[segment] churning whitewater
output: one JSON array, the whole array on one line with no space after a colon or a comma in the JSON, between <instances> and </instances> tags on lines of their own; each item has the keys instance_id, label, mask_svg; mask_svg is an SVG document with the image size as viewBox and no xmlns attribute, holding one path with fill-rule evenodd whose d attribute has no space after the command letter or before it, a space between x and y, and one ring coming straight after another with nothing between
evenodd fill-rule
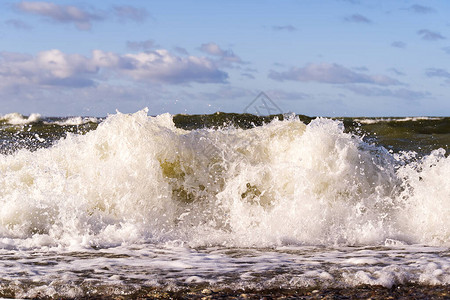
<instances>
[{"instance_id":1,"label":"churning whitewater","mask_svg":"<svg viewBox=\"0 0 450 300\"><path fill-rule=\"evenodd\" d=\"M276 120L262 126L244 130L230 126L218 129L183 130L175 127L171 114L148 117L146 109L133 114L118 113L108 117L94 130L82 135L69 134L50 147L31 151L24 149L8 155L0 155L0 249L36 249L57 247L69 249L107 248L128 245L182 243L190 246L263 247L288 245L345 246L383 245L387 243L450 246L450 158L445 156L445 149L438 149L421 158L416 158L412 152L391 153L382 147L365 143L360 136L344 132L342 122L318 117L306 126L297 118L281 121Z\"/></svg>"}]
</instances>

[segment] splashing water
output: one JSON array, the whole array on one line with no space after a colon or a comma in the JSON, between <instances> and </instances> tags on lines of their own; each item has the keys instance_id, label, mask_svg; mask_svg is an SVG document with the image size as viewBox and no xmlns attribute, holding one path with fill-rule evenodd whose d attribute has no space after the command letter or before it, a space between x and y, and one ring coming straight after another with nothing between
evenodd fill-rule
<instances>
[{"instance_id":1,"label":"splashing water","mask_svg":"<svg viewBox=\"0 0 450 300\"><path fill-rule=\"evenodd\" d=\"M275 120L262 126L245 130L230 126L218 129L185 130L176 128L169 113L149 118L146 109L133 114L112 114L95 129L83 135L69 134L50 147L31 151L24 149L0 157L0 249L18 256L17 251L82 251L99 265L114 263L108 259L97 261L98 251L119 251L137 265L146 265L144 258L160 253L158 257L173 268L185 270L184 284L196 279L189 269L211 271L199 257L198 247L209 247L204 257L224 266L222 277L233 273L242 255L226 254L216 249L254 249L255 267L273 253L275 262L283 264L291 275L308 265L304 248L322 264L321 255L343 266L353 265L364 268L337 274L335 269L324 267L309 277L300 274L295 284L308 285L340 279L347 284L380 284L385 286L405 282L450 283L450 265L440 262L433 268L434 259L424 260L418 276L404 264L395 269L384 267L363 267L385 261L375 252L362 259L350 255L345 258L327 250L314 256L315 247L336 248L345 252L346 247L401 247L413 244L440 247L450 246L450 158L445 156L445 149L438 149L419 159L411 152L390 153L385 148L365 143L360 136L344 132L342 122L319 118L306 125L295 117L282 121ZM171 251L177 256L188 251L181 265L171 265ZM417 249L405 255L399 250L393 254L418 259ZM304 247L293 260L288 247ZM258 249L285 249L260 254ZM70 267L64 260L56 264L62 269ZM284 285L294 284L280 275ZM15 269L11 267L8 276L15 277ZM261 271L249 267L248 274ZM19 295L32 296L36 294L25 292ZM128 260L118 264L122 266L130 264ZM58 295L71 295L60 291Z\"/></svg>"},{"instance_id":2,"label":"splashing water","mask_svg":"<svg viewBox=\"0 0 450 300\"><path fill-rule=\"evenodd\" d=\"M449 243L450 184L446 179L450 172L450 163L443 150L436 150L422 160L407 164L402 156L394 156L383 149L366 144L358 137L344 132L341 122L318 118L307 126L298 120L274 121L264 126L246 130L232 128L185 131L175 127L169 114L149 118L144 110L131 115L119 114L111 116L95 130L83 136L70 135L52 147L32 152L24 150L0 158L1 222L0 233L14 245L32 247L43 245L70 245L106 247L125 243L183 241L193 245L264 246L290 244L325 245L367 245L383 243L388 238L414 243L445 245Z\"/></svg>"}]
</instances>

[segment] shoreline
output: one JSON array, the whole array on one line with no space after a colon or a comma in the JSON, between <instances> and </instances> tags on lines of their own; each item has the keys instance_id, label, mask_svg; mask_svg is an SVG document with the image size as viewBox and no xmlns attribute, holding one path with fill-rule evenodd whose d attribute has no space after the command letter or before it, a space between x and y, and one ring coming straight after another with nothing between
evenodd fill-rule
<instances>
[{"instance_id":1,"label":"shoreline","mask_svg":"<svg viewBox=\"0 0 450 300\"><path fill-rule=\"evenodd\" d=\"M227 289L220 289L218 290L206 288L202 290L192 291L187 290L175 292L154 290L146 293L138 293L134 295L129 295L133 298L174 299L277 299L378 299L450 299L450 285L444 285L435 286L427 285L408 285L395 286L388 288L380 286L370 286L366 285L362 286L343 288L306 288L284 289L250 290L242 289L237 290ZM102 297L98 299L108 299Z\"/></svg>"},{"instance_id":2,"label":"shoreline","mask_svg":"<svg viewBox=\"0 0 450 300\"><path fill-rule=\"evenodd\" d=\"M159 288L143 287L134 292L122 293L117 289L109 295L89 291L84 295L80 295L72 299L77 299L87 297L91 299L200 299L204 300L211 299L450 299L450 285L429 285L407 284L405 285L399 285L388 288L380 286L373 286L365 285L353 287L339 288L310 288L276 289L250 290L251 289L239 289L235 290L226 288L215 289L214 287L200 289L200 288L185 289L178 291L169 291ZM36 295L33 299L71 299L55 295L52 297ZM12 299L15 295L10 295Z\"/></svg>"}]
</instances>

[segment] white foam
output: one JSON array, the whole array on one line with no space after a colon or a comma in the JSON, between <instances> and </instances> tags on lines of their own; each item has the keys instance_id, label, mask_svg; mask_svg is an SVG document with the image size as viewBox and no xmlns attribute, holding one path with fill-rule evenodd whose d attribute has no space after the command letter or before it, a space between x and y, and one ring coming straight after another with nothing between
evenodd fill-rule
<instances>
[{"instance_id":1,"label":"white foam","mask_svg":"<svg viewBox=\"0 0 450 300\"><path fill-rule=\"evenodd\" d=\"M81 125L89 123L97 123L101 120L99 118L93 117L71 117L61 121L56 121L52 123L54 123L61 126L74 126Z\"/></svg>"},{"instance_id":2,"label":"white foam","mask_svg":"<svg viewBox=\"0 0 450 300\"><path fill-rule=\"evenodd\" d=\"M431 120L440 120L443 118L439 117L404 117L400 118L359 118L355 119L355 122L358 122L362 124L373 124L385 122L406 122L410 121Z\"/></svg>"},{"instance_id":3,"label":"white foam","mask_svg":"<svg viewBox=\"0 0 450 300\"><path fill-rule=\"evenodd\" d=\"M408 235L408 239L432 245L449 245L450 241L450 225L448 216L450 215L450 182L448 179L450 176L450 157L445 157L445 152L442 148L434 151L429 155L419 161L408 164L399 169L398 173L402 178L402 184L403 190L399 197L400 199L404 199L401 204L402 209L398 211L396 219L403 232Z\"/></svg>"},{"instance_id":4,"label":"white foam","mask_svg":"<svg viewBox=\"0 0 450 300\"><path fill-rule=\"evenodd\" d=\"M391 154L384 149L366 144L357 136L345 133L341 122L318 118L306 126L297 119L272 122L264 126L246 130L231 128L187 131L175 128L170 114L150 118L145 110L130 115L118 114L109 117L95 130L80 136L71 134L51 147L33 152L22 150L10 155L0 155L0 292L14 290L16 297L31 298L41 296L69 298L86 297L85 290L96 290L103 295L129 295L140 286L176 290L185 286L208 285L219 288L248 289L315 287L344 287L365 284L389 287L405 283L443 285L450 285L450 266L448 248L450 244L450 159L441 148L420 159L412 153Z\"/></svg>"},{"instance_id":5,"label":"white foam","mask_svg":"<svg viewBox=\"0 0 450 300\"><path fill-rule=\"evenodd\" d=\"M208 284L215 288L229 288L233 289L246 288L256 289L318 287L333 287L342 288L364 284L382 286L389 288L395 285L409 284L450 285L450 264L443 248L424 247L419 245L393 249L387 248L374 249L353 247L333 249L298 246L286 248L258 249L211 248L197 249L181 247L146 245L123 246L99 250L86 250L82 252L68 252L55 249L44 251L1 251L0 256L7 259L0 259L0 276L3 282L16 290L16 297L33 298L38 294L54 297L83 297L83 289L102 291L101 295L114 295L114 290L121 294L128 289L137 289L138 287L177 288L187 285ZM355 263L350 260L355 257L372 263L366 264Z\"/></svg>"},{"instance_id":6,"label":"white foam","mask_svg":"<svg viewBox=\"0 0 450 300\"><path fill-rule=\"evenodd\" d=\"M0 122L4 122L11 125L23 125L37 122L41 120L41 115L36 113L32 113L31 115L27 117L22 115L18 113L11 113L1 116L0 114Z\"/></svg>"},{"instance_id":7,"label":"white foam","mask_svg":"<svg viewBox=\"0 0 450 300\"><path fill-rule=\"evenodd\" d=\"M176 128L169 114L149 118L145 110L130 115L118 113L107 118L96 130L80 136L70 134L52 147L31 152L22 149L13 155L0 155L0 206L0 234L4 248L65 247L72 250L94 247L113 247L151 242L156 244L175 243L197 246L214 245L263 247L281 245L382 245L388 240L411 244L450 245L449 206L450 185L448 181L450 161L440 149L418 162L406 163L401 156L393 156L384 149L365 144L359 137L344 133L342 122L318 118L307 126L297 119L278 121L248 130L231 128L187 131Z\"/></svg>"}]
</instances>

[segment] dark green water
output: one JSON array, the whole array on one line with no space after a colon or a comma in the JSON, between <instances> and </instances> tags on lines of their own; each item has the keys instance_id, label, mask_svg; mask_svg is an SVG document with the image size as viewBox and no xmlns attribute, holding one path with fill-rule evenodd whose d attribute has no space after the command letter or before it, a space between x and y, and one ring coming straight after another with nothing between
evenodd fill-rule
<instances>
[{"instance_id":1,"label":"dark green water","mask_svg":"<svg viewBox=\"0 0 450 300\"><path fill-rule=\"evenodd\" d=\"M448 156L450 141L450 117L430 118L335 118L343 122L346 131L362 137L367 142L382 146L394 152L407 151L413 151L421 155L425 155L436 149L443 148ZM68 134L84 134L97 128L98 124L105 119L86 119L78 124L72 124L68 122L69 118L42 118L37 121L23 124L10 124L8 120L0 118L0 153L10 153L22 148L33 150L43 147L47 147ZM294 117L291 115L281 115L259 116L248 114L226 113L213 113L215 114L192 115L174 115L173 120L176 127L188 130L193 130L205 128L221 128L230 126L247 129L268 123L276 117L281 120ZM307 124L316 117L302 115L296 115L301 121Z\"/></svg>"}]
</instances>

